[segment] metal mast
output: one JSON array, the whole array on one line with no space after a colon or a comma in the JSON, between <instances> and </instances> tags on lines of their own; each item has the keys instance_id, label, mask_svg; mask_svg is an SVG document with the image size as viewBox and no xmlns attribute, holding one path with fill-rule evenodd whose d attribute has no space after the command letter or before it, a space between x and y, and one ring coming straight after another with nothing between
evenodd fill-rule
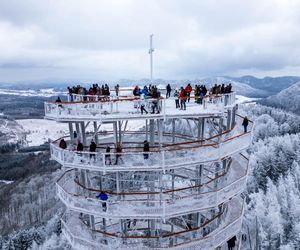
<instances>
[{"instance_id":1,"label":"metal mast","mask_svg":"<svg viewBox=\"0 0 300 250\"><path fill-rule=\"evenodd\" d=\"M150 37L150 47L149 51L150 57L150 78L152 84L153 78L153 54L154 50L153 45L153 34L151 34Z\"/></svg>"}]
</instances>

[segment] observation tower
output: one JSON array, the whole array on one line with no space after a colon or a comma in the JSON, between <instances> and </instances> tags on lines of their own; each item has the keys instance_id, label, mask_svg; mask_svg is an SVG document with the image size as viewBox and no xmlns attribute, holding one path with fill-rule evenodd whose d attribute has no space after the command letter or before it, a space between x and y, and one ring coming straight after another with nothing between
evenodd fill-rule
<instances>
[{"instance_id":1,"label":"observation tower","mask_svg":"<svg viewBox=\"0 0 300 250\"><path fill-rule=\"evenodd\" d=\"M140 113L141 99L132 97L105 97L72 95L72 102L45 102L45 118L69 125L69 136L65 136L66 147L60 147L61 138L50 143L51 157L62 165L65 172L57 181L56 186L57 195L67 208L62 220L62 232L74 249L226 249L226 242L234 236L238 238L242 223L244 204L242 192L245 190L248 172L248 159L245 150L251 145L253 123L249 121L248 132L244 132L242 125L243 118L237 114L238 108L235 101L235 92L229 94L204 96L202 104L195 104L192 96L186 110L176 110L174 99L159 98L143 100L145 107L151 109L153 103L157 102L160 113ZM96 152L90 152L90 146L92 139L96 145ZM149 142L150 150L144 151L144 141ZM83 150L77 151L77 145L79 141L83 144Z\"/></svg>"}]
</instances>

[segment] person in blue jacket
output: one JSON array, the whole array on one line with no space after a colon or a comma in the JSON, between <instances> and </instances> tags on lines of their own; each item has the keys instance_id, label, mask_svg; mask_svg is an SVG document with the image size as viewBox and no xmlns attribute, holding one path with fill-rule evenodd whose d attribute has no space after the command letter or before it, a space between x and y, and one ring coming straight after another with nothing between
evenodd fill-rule
<instances>
[{"instance_id":1,"label":"person in blue jacket","mask_svg":"<svg viewBox=\"0 0 300 250\"><path fill-rule=\"evenodd\" d=\"M106 202L108 199L108 195L103 191L101 191L100 194L97 195L96 198L100 199L102 202L103 200L102 205L103 211L106 211L107 207Z\"/></svg>"}]
</instances>

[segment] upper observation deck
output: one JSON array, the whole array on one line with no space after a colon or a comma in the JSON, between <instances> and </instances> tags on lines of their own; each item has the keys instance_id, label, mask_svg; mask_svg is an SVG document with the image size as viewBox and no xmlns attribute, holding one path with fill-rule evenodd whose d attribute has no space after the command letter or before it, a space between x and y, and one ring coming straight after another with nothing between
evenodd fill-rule
<instances>
[{"instance_id":1,"label":"upper observation deck","mask_svg":"<svg viewBox=\"0 0 300 250\"><path fill-rule=\"evenodd\" d=\"M200 104L194 102L194 97L191 97L191 101L187 105L186 110L182 110L176 109L174 98L170 98L148 99L132 97L106 97L105 99L97 100L98 96L81 96L73 102L45 102L45 118L62 122L73 121L99 121L107 122L120 120L141 119L159 119L185 117L215 117L222 116L225 110L235 105L235 92L231 92L231 93L219 95L209 95L202 98L202 103ZM141 106L143 105L148 113L144 112L141 115Z\"/></svg>"}]
</instances>

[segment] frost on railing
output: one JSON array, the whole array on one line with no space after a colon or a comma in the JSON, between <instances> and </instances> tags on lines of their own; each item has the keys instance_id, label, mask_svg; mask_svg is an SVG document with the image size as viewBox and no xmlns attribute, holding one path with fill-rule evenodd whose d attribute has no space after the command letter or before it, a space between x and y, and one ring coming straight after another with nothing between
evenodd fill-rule
<instances>
[{"instance_id":1,"label":"frost on railing","mask_svg":"<svg viewBox=\"0 0 300 250\"><path fill-rule=\"evenodd\" d=\"M169 193L165 193L154 195L153 194L151 199L145 200L146 193L139 195L135 192L132 200L127 195L125 198L120 195L111 195L108 201L101 201L95 198L97 194L96 192L83 189L75 189L76 185L74 181L75 175L73 174L74 170L71 170L63 175L57 183L57 194L65 205L74 210L85 213L88 213L100 216L108 216L112 218L143 217L143 216L154 217L161 217L175 215L179 213L185 213L195 209L200 210L214 207L226 201L240 193L245 189L247 177L247 169L244 169L240 174L230 178L227 182L223 182L220 186L211 191L206 191L207 189L205 185L211 185L209 184L203 184L201 190L190 187L183 192L179 189L178 191L174 190L175 198L170 197ZM248 163L240 163L246 167ZM105 202L106 209L102 209ZM228 173L233 176L235 175L233 174ZM235 168L241 167L240 165Z\"/></svg>"},{"instance_id":2,"label":"frost on railing","mask_svg":"<svg viewBox=\"0 0 300 250\"><path fill-rule=\"evenodd\" d=\"M211 161L217 161L227 156L232 155L249 147L251 143L251 132L247 132L222 141L219 143L212 143L197 146L199 147L174 150L169 150L161 149L161 151L153 152L149 152L149 158L145 160L144 157L144 152L125 152L118 155L115 153L108 153L96 152L94 153L82 151L82 152L73 151L66 149L64 150L60 148L55 144L51 144L50 147L51 157L63 165L76 168L100 171L119 171L142 170L165 170L179 168L186 165L199 164Z\"/></svg>"},{"instance_id":3,"label":"frost on railing","mask_svg":"<svg viewBox=\"0 0 300 250\"><path fill-rule=\"evenodd\" d=\"M121 116L140 117L141 113L140 108L143 104L150 113L155 106L155 116L160 116L173 115L174 111L177 112L174 106L174 100L168 99L150 99L128 98L113 98L113 99L97 101L69 102L59 102L61 103L49 102L45 102L45 116L51 118L59 118L64 119L68 118L85 119L110 119L117 118ZM223 112L225 107L233 105L235 102L235 93L233 93L216 96L208 96L204 98L201 105L195 104L188 107L186 111L183 112L186 114L198 113L206 110L210 110L213 112ZM158 110L160 114L156 114Z\"/></svg>"},{"instance_id":4,"label":"frost on railing","mask_svg":"<svg viewBox=\"0 0 300 250\"><path fill-rule=\"evenodd\" d=\"M145 236L146 237L131 237L127 238L118 232L114 233L104 233L90 229L80 221L76 214L65 216L62 221L62 225L63 233L75 249L100 249L113 249L124 248L130 245L130 249L146 249L150 248L149 246L162 249L166 248L183 249L213 249L225 243L230 238L238 233L241 227L243 215L243 203L238 197L229 202L225 213L218 216L206 225L192 230L188 230L177 233L153 238ZM206 231L205 227L210 228L210 231ZM159 237L160 241L156 241Z\"/></svg>"}]
</instances>

